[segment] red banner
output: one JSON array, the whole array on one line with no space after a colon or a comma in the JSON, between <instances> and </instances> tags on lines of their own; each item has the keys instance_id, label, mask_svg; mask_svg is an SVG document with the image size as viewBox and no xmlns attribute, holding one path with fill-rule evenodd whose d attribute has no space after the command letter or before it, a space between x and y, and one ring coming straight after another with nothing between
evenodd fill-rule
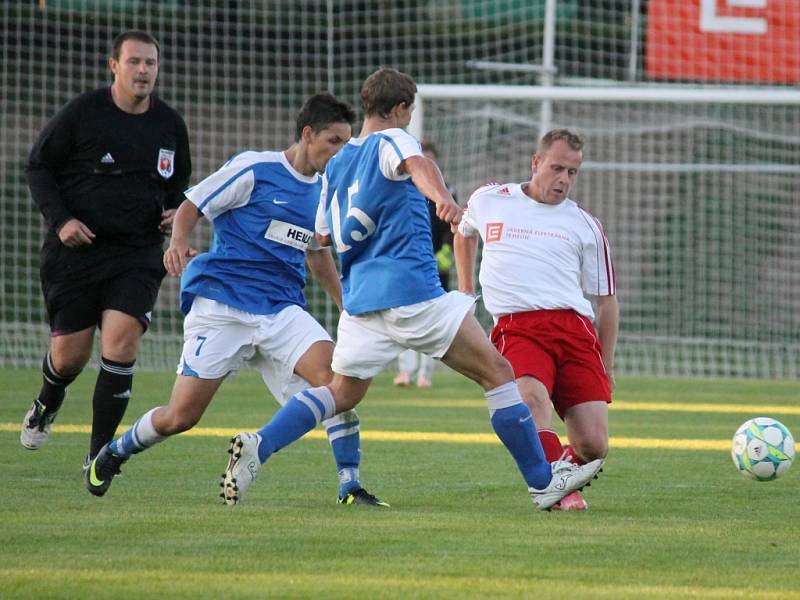
<instances>
[{"instance_id":1,"label":"red banner","mask_svg":"<svg viewBox=\"0 0 800 600\"><path fill-rule=\"evenodd\" d=\"M657 79L787 83L800 83L800 0L648 0L646 72L648 76Z\"/></svg>"}]
</instances>

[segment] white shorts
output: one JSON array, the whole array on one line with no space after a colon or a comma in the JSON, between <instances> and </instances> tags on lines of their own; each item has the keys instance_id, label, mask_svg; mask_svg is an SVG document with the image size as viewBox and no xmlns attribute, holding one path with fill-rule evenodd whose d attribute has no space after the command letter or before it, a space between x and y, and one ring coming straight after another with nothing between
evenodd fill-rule
<instances>
[{"instance_id":1,"label":"white shorts","mask_svg":"<svg viewBox=\"0 0 800 600\"><path fill-rule=\"evenodd\" d=\"M184 345L180 364L177 369L178 374L206 379L217 379L236 371L247 361L260 372L265 383L277 400L282 403L295 392L309 387L306 381L294 373L296 363L316 341L333 341L324 328L308 313L296 305L289 306L272 315L260 315L249 313L210 299L196 297L184 321Z\"/></svg>"},{"instance_id":2,"label":"white shorts","mask_svg":"<svg viewBox=\"0 0 800 600\"><path fill-rule=\"evenodd\" d=\"M405 349L412 349L438 359L446 353L453 341L464 318L474 311L475 298L457 291L452 291L435 299L400 307L353 316L344 311L339 319L337 344L333 355L332 368L335 373L361 379L368 379L378 374Z\"/></svg>"}]
</instances>

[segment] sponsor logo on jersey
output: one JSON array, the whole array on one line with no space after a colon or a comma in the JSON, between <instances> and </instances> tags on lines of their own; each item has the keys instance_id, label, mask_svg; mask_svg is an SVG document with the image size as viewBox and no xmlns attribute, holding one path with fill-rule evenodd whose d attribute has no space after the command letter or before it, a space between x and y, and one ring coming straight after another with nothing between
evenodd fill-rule
<instances>
[{"instance_id":1,"label":"sponsor logo on jersey","mask_svg":"<svg viewBox=\"0 0 800 600\"><path fill-rule=\"evenodd\" d=\"M159 150L159 154L157 164L157 168L158 172L163 178L168 179L174 174L174 163L175 151L161 148Z\"/></svg>"},{"instance_id":2,"label":"sponsor logo on jersey","mask_svg":"<svg viewBox=\"0 0 800 600\"><path fill-rule=\"evenodd\" d=\"M313 232L293 224L273 219L270 224L264 236L267 239L305 251L313 238Z\"/></svg>"},{"instance_id":3,"label":"sponsor logo on jersey","mask_svg":"<svg viewBox=\"0 0 800 600\"><path fill-rule=\"evenodd\" d=\"M512 195L508 186L504 186L496 192L499 194L502 195Z\"/></svg>"},{"instance_id":4,"label":"sponsor logo on jersey","mask_svg":"<svg viewBox=\"0 0 800 600\"><path fill-rule=\"evenodd\" d=\"M485 243L498 242L502 237L504 223L487 223L486 226Z\"/></svg>"},{"instance_id":5,"label":"sponsor logo on jersey","mask_svg":"<svg viewBox=\"0 0 800 600\"><path fill-rule=\"evenodd\" d=\"M114 158L113 157L110 153L107 153L102 157L100 162L103 164L114 164L115 162Z\"/></svg>"}]
</instances>

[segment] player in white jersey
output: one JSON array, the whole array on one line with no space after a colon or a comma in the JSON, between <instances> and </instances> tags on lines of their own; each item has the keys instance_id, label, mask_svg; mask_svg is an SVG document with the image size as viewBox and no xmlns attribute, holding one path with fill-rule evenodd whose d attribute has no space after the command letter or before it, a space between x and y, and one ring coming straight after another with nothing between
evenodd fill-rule
<instances>
[{"instance_id":1,"label":"player in white jersey","mask_svg":"<svg viewBox=\"0 0 800 600\"><path fill-rule=\"evenodd\" d=\"M558 129L545 134L532 161L532 177L528 183L490 184L477 190L471 197L455 241L459 289L469 294L475 291L473 276L479 235L484 241L480 280L485 306L495 319L492 341L513 367L523 399L532 410L547 459L558 460L565 451L552 427L553 407L565 423L570 444L564 457L579 463L606 457L608 449L608 411L613 385L613 361L618 332L619 313L610 248L600 222L568 197L582 161L583 138L568 130ZM577 491L554 507L563 510L584 510L589 507ZM597 305L597 329L593 326L594 312L588 295Z\"/></svg>"},{"instance_id":2,"label":"player in white jersey","mask_svg":"<svg viewBox=\"0 0 800 600\"><path fill-rule=\"evenodd\" d=\"M580 467L563 460L552 464L545 461L530 412L520 397L510 365L493 347L473 314L474 298L459 292L444 293L432 251L431 232L426 197L436 204L438 217L449 223L459 222L462 211L452 198L435 163L423 156L418 140L404 131L413 110L416 85L410 77L393 69L383 68L372 74L363 85L361 95L366 117L359 138L350 140L327 165L317 222L317 233L323 242L333 243L340 257L344 310L339 321L337 346L333 358L334 377L331 384L308 389L292 397L258 433L241 432L231 440L231 456L223 476L224 497L230 506L238 503L268 457L314 428L321 420L353 408L365 395L372 379L407 347L431 355L479 383L486 392L492 426L517 463L536 507L547 510L565 495L586 485L601 470L602 459Z\"/></svg>"},{"instance_id":3,"label":"player in white jersey","mask_svg":"<svg viewBox=\"0 0 800 600\"><path fill-rule=\"evenodd\" d=\"M322 183L318 174L349 137L355 114L351 107L328 94L318 94L308 99L297 117L296 143L284 152L244 152L233 157L223 167L186 192L186 198L176 216L171 241L164 260L167 271L174 276L182 274L181 307L185 314L183 352L169 405L150 410L117 440L106 445L87 471L86 486L94 494L103 496L122 462L167 437L188 430L198 422L225 377L247 361L258 369L271 392L281 404L298 390L330 382L333 344L327 332L304 309L305 261L341 310L341 287L330 251L316 244L312 232ZM364 490L359 481L360 445L358 416L351 410L324 422L340 475L339 502L349 504L387 505ZM202 215L215 223L215 238L211 250L198 256L189 246L188 237Z\"/></svg>"}]
</instances>

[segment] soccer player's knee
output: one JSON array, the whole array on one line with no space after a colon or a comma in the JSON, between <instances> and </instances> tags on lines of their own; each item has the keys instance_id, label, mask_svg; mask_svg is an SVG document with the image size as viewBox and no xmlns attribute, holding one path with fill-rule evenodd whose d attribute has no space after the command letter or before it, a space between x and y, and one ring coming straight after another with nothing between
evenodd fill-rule
<instances>
[{"instance_id":1,"label":"soccer player's knee","mask_svg":"<svg viewBox=\"0 0 800 600\"><path fill-rule=\"evenodd\" d=\"M158 432L164 435L175 435L192 429L200 420L200 415L193 412L178 412L176 413L172 413L166 424L165 431L160 431Z\"/></svg>"},{"instance_id":2,"label":"soccer player's knee","mask_svg":"<svg viewBox=\"0 0 800 600\"><path fill-rule=\"evenodd\" d=\"M338 397L335 399L336 413L337 415L353 409L358 405L358 401L353 398L343 397Z\"/></svg>"},{"instance_id":3,"label":"soccer player's knee","mask_svg":"<svg viewBox=\"0 0 800 600\"><path fill-rule=\"evenodd\" d=\"M575 445L579 455L587 462L598 459L605 458L608 453L608 443L606 437L597 435L582 441Z\"/></svg>"},{"instance_id":4,"label":"soccer player's knee","mask_svg":"<svg viewBox=\"0 0 800 600\"><path fill-rule=\"evenodd\" d=\"M126 362L135 361L138 349L138 339L131 339L125 338L115 340L109 344L105 344L103 348L103 356L108 359L120 362Z\"/></svg>"},{"instance_id":5,"label":"soccer player's knee","mask_svg":"<svg viewBox=\"0 0 800 600\"><path fill-rule=\"evenodd\" d=\"M307 377L307 381L314 387L320 387L329 384L333 378L333 372L329 366L325 367L321 366L313 372Z\"/></svg>"},{"instance_id":6,"label":"soccer player's knee","mask_svg":"<svg viewBox=\"0 0 800 600\"><path fill-rule=\"evenodd\" d=\"M513 369L508 361L498 352L494 351L491 355L490 359L486 364L487 377L491 382L491 387L497 387L511 382L515 380Z\"/></svg>"},{"instance_id":7,"label":"soccer player's knee","mask_svg":"<svg viewBox=\"0 0 800 600\"><path fill-rule=\"evenodd\" d=\"M86 351L59 352L51 351L50 356L51 365L57 375L64 378L72 378L77 376L82 370L88 362L91 356L91 347Z\"/></svg>"}]
</instances>

